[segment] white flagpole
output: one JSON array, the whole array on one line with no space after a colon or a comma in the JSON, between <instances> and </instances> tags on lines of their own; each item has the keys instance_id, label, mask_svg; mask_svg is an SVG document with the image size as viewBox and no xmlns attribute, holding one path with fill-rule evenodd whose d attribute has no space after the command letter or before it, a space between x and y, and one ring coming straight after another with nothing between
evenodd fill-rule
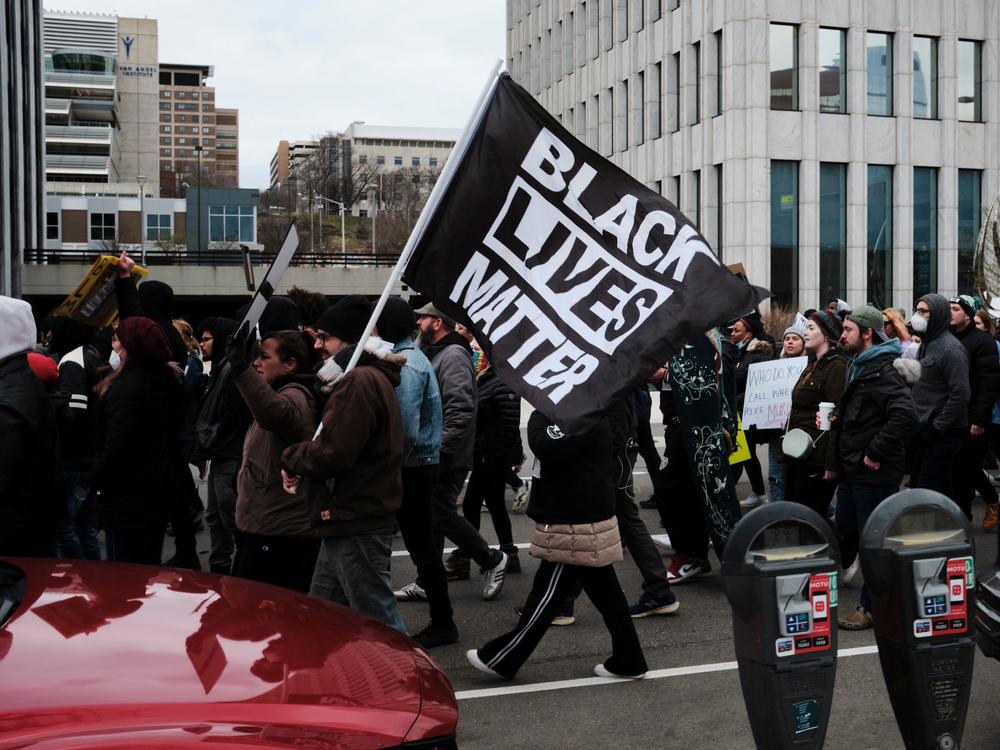
<instances>
[{"instance_id":1,"label":"white flagpole","mask_svg":"<svg viewBox=\"0 0 1000 750\"><path fill-rule=\"evenodd\" d=\"M485 114L486 109L499 80L499 73L504 61L498 59L466 124L464 132L449 155L441 174L421 212L379 299L374 308L362 336L355 349L344 373L350 372L356 365L364 348L391 293L425 231L427 224L439 205L459 166L465 157L474 134ZM314 436L314 440L323 431L321 422Z\"/></svg>"}]
</instances>

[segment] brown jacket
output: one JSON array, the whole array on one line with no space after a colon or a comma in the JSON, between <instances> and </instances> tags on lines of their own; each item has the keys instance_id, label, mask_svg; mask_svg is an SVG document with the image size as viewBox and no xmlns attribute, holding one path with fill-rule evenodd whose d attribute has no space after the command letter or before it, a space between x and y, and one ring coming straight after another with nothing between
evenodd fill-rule
<instances>
[{"instance_id":1,"label":"brown jacket","mask_svg":"<svg viewBox=\"0 0 1000 750\"><path fill-rule=\"evenodd\" d=\"M784 460L790 463L834 471L838 469L836 451L831 446L833 440L830 434L823 435L816 427L816 414L820 402L831 402L838 406L845 391L848 360L845 354L831 349L824 357L809 364L803 372L793 389L791 409L786 429L802 428L814 439L815 448L805 460L800 462L785 456Z\"/></svg>"},{"instance_id":2,"label":"brown jacket","mask_svg":"<svg viewBox=\"0 0 1000 750\"><path fill-rule=\"evenodd\" d=\"M322 416L323 431L316 441L308 440L291 446L282 453L282 464L289 473L320 479L327 479L328 492L310 493L310 522L320 536L342 536L360 533L391 532L396 528L394 513L400 506L402 497L401 473L403 442L402 418L395 388L400 383L400 369L406 358L387 351L380 359L365 352L356 368L342 377L331 392Z\"/></svg>"},{"instance_id":3,"label":"brown jacket","mask_svg":"<svg viewBox=\"0 0 1000 750\"><path fill-rule=\"evenodd\" d=\"M309 495L318 492L325 493L325 487L319 482L305 481L296 496L283 492L280 463L282 451L291 444L312 439L317 423L315 399L309 386L311 378L307 376L278 379L274 389L251 367L235 378L235 384L254 418L243 444L242 461L237 480L236 524L241 531L260 535L293 537L318 535L312 524L309 511Z\"/></svg>"}]
</instances>

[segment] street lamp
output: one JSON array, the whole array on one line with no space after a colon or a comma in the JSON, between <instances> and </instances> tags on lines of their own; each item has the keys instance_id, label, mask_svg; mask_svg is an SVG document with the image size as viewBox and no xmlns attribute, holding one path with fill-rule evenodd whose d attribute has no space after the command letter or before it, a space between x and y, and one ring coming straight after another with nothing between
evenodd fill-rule
<instances>
[{"instance_id":1,"label":"street lamp","mask_svg":"<svg viewBox=\"0 0 1000 750\"><path fill-rule=\"evenodd\" d=\"M146 175L137 175L137 179L140 189L140 224L141 262L144 267L146 264L146 235L145 224L144 201L144 186L146 179Z\"/></svg>"},{"instance_id":2,"label":"street lamp","mask_svg":"<svg viewBox=\"0 0 1000 750\"><path fill-rule=\"evenodd\" d=\"M346 256L346 242L345 219L345 204L341 202L323 197L324 196L317 196L318 200L323 201L337 205L339 208L341 223L342 245L342 254Z\"/></svg>"}]
</instances>

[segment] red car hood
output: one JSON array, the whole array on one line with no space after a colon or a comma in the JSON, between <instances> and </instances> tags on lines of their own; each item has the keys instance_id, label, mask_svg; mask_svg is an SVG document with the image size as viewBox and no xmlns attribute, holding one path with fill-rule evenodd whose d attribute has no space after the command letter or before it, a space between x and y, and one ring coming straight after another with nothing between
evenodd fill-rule
<instances>
[{"instance_id":1,"label":"red car hood","mask_svg":"<svg viewBox=\"0 0 1000 750\"><path fill-rule=\"evenodd\" d=\"M181 740L223 742L237 745L305 744L315 747L380 748L407 740L453 734L457 716L453 691L445 676L422 651L396 631L341 606L286 590L240 579L173 569L108 563L11 558L5 561L26 573L26 588L14 615L0 631L0 747L38 743L38 747L62 747L69 735L129 739L126 744L152 746L166 736L173 747Z\"/></svg>"}]
</instances>

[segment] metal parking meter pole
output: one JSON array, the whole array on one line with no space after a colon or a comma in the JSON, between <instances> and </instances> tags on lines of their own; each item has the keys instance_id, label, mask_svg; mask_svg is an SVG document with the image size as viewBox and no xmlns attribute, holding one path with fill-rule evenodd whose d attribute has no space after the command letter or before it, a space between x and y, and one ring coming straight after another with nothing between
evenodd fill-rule
<instances>
[{"instance_id":1,"label":"metal parking meter pole","mask_svg":"<svg viewBox=\"0 0 1000 750\"><path fill-rule=\"evenodd\" d=\"M756 746L762 750L816 749L823 747L830 714L836 670L839 547L828 522L810 508L796 503L776 502L751 511L735 527L723 555L726 594L732 608L734 639L743 696Z\"/></svg>"},{"instance_id":2,"label":"metal parking meter pole","mask_svg":"<svg viewBox=\"0 0 1000 750\"><path fill-rule=\"evenodd\" d=\"M960 745L970 693L975 652L974 630L971 623L975 612L975 583L973 545L967 523L959 507L944 495L924 488L895 493L873 511L862 533L859 553L866 586L871 598L873 622L883 675L905 748L956 750Z\"/></svg>"}]
</instances>

